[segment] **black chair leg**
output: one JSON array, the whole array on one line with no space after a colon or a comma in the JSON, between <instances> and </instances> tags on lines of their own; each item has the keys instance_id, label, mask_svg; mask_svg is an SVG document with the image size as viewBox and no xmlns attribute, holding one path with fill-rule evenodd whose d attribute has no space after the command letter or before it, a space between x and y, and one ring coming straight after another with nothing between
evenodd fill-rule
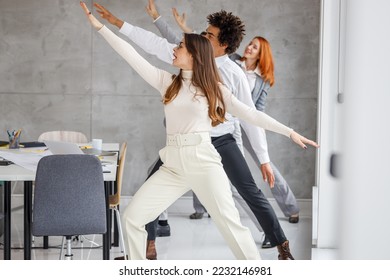
<instances>
[{"instance_id":1,"label":"black chair leg","mask_svg":"<svg viewBox=\"0 0 390 280\"><path fill-rule=\"evenodd\" d=\"M49 237L48 236L44 236L43 239L43 247L44 249L48 249L49 247Z\"/></svg>"}]
</instances>

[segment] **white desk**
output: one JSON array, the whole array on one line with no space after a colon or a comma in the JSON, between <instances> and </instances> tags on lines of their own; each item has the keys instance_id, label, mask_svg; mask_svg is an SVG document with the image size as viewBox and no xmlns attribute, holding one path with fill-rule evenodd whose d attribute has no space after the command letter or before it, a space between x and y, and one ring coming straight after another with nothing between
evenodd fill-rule
<instances>
[{"instance_id":1,"label":"white desk","mask_svg":"<svg viewBox=\"0 0 390 280\"><path fill-rule=\"evenodd\" d=\"M20 181L24 182L24 259L31 259L31 246L32 236L31 232L32 212L32 182L35 181L35 172L26 169L17 165L13 164L6 166L0 166L0 181L5 181L4 196L4 260L8 260L11 259L11 181ZM105 189L106 193L107 223L107 232L103 238L103 259L109 259L109 254L111 235L110 237L111 219L108 196L111 186L116 180L117 163L118 159L119 143L107 143L103 145L103 150L116 152L115 156L104 157L103 160L112 162L114 164L103 167L110 173L104 173Z\"/></svg>"}]
</instances>

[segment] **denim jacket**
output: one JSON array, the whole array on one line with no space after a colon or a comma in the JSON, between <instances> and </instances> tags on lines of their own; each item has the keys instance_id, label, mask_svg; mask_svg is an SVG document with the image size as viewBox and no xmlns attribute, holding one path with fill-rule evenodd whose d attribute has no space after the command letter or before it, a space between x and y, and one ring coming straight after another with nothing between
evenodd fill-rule
<instances>
[{"instance_id":1,"label":"denim jacket","mask_svg":"<svg viewBox=\"0 0 390 280\"><path fill-rule=\"evenodd\" d=\"M251 93L253 102L257 110L262 111L264 111L266 102L266 97L267 97L270 86L269 82L264 82L263 78L258 75L256 75L256 79L254 88ZM229 54L229 58L235 62L241 67L241 65L236 61L241 59L241 56L235 53L230 55Z\"/></svg>"}]
</instances>

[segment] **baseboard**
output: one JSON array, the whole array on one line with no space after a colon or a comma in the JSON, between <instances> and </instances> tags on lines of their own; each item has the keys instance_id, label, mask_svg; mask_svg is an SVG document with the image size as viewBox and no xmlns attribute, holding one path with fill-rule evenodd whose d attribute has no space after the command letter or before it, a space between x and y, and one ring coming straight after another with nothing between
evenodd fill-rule
<instances>
[{"instance_id":1,"label":"baseboard","mask_svg":"<svg viewBox=\"0 0 390 280\"><path fill-rule=\"evenodd\" d=\"M192 196L182 196L168 208L168 211L173 214L176 213L192 213L194 210L192 206ZM297 199L298 204L300 208L300 217L312 218L312 199ZM12 194L12 210L16 210L23 209L23 195L19 194ZM278 206L274 198L268 198L269 201L275 211L277 217L284 217L283 213ZM124 209L129 202L133 196L121 196L121 208Z\"/></svg>"},{"instance_id":2,"label":"baseboard","mask_svg":"<svg viewBox=\"0 0 390 280\"><path fill-rule=\"evenodd\" d=\"M184 196L180 198L175 202L168 208L168 212L173 214L176 213L190 213L194 212L192 205L192 196ZM300 216L310 218L312 217L312 199L297 199L298 204L300 208ZM269 201L275 211L277 217L284 217L284 215L277 204L274 198L268 198ZM123 207L127 205L131 199L131 196L121 196L121 206Z\"/></svg>"}]
</instances>

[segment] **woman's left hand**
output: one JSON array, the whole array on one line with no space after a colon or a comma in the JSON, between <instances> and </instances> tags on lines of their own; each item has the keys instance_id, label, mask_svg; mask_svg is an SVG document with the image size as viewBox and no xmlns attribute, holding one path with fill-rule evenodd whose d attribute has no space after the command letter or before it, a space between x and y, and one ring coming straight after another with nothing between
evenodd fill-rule
<instances>
[{"instance_id":1,"label":"woman's left hand","mask_svg":"<svg viewBox=\"0 0 390 280\"><path fill-rule=\"evenodd\" d=\"M304 144L307 144L313 146L317 148L319 148L319 145L315 142L306 138L294 131L293 131L290 136L291 139L297 144L301 147L305 149L307 149L307 146Z\"/></svg>"}]
</instances>

